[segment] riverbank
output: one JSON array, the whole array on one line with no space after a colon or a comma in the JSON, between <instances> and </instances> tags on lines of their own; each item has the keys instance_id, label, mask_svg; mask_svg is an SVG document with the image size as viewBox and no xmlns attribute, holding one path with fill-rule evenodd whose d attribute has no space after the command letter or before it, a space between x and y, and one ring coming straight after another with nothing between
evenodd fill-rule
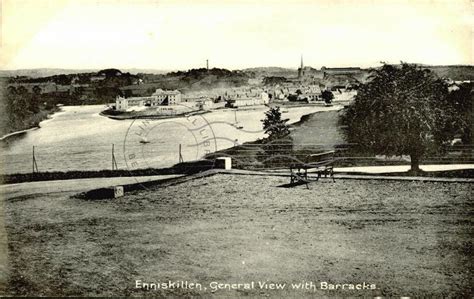
<instances>
[{"instance_id":1,"label":"riverbank","mask_svg":"<svg viewBox=\"0 0 474 299\"><path fill-rule=\"evenodd\" d=\"M50 109L40 109L40 111L22 120L16 120L12 127L8 128L6 124L4 128L0 128L0 130L2 137L0 137L0 142L5 142L9 140L40 128L40 123L45 120L50 119L53 114L60 111L62 109L56 106Z\"/></svg>"},{"instance_id":2,"label":"riverbank","mask_svg":"<svg viewBox=\"0 0 474 299\"><path fill-rule=\"evenodd\" d=\"M0 141L5 141L9 138L18 137L30 131L31 131L41 128L38 126L36 126L31 128L23 130L22 130L7 134L1 137L0 136Z\"/></svg>"},{"instance_id":3,"label":"riverbank","mask_svg":"<svg viewBox=\"0 0 474 299\"><path fill-rule=\"evenodd\" d=\"M136 111L119 111L107 109L98 113L102 116L107 117L114 120L140 119L147 119L158 120L167 119L180 118L195 115L199 115L206 114L212 111L203 111L201 110L191 111L184 113L173 114L169 115L165 115L155 114L152 110Z\"/></svg>"},{"instance_id":4,"label":"riverbank","mask_svg":"<svg viewBox=\"0 0 474 299\"><path fill-rule=\"evenodd\" d=\"M309 107L329 107L333 106L340 105L344 106L350 104L351 100L337 100L339 101L334 101L330 104L326 104L324 101L312 102L307 103L305 102L298 101L294 102L286 101L276 101L272 102L267 106L274 107L279 106L279 107L284 108L288 108Z\"/></svg>"},{"instance_id":5,"label":"riverbank","mask_svg":"<svg viewBox=\"0 0 474 299\"><path fill-rule=\"evenodd\" d=\"M207 110L196 110L183 113L168 115L157 114L157 112L151 108L139 111L119 111L108 109L101 111L100 115L114 120L137 119L151 119L155 120L185 117L192 115L199 115L221 111L246 111L259 110L266 107L274 107L278 106L285 109L283 109L283 113L289 112L286 109L296 108L326 108L336 106L343 106L349 103L349 101L339 101L332 104L328 105L323 102L314 102L308 103L298 102L278 101L280 102L275 102L265 105L246 106L238 107L223 107Z\"/></svg>"}]
</instances>

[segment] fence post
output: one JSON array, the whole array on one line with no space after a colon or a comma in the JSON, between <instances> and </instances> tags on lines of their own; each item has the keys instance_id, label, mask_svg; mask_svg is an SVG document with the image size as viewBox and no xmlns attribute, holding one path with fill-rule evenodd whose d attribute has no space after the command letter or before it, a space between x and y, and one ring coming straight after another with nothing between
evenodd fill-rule
<instances>
[{"instance_id":1,"label":"fence post","mask_svg":"<svg viewBox=\"0 0 474 299\"><path fill-rule=\"evenodd\" d=\"M33 173L34 173L38 172L38 168L36 159L35 154L35 147L33 144L32 151L32 167Z\"/></svg>"},{"instance_id":2,"label":"fence post","mask_svg":"<svg viewBox=\"0 0 474 299\"><path fill-rule=\"evenodd\" d=\"M179 163L185 162L184 161L181 150L181 144L179 144Z\"/></svg>"},{"instance_id":3,"label":"fence post","mask_svg":"<svg viewBox=\"0 0 474 299\"><path fill-rule=\"evenodd\" d=\"M114 144L112 144L112 170L118 170L118 168L114 153Z\"/></svg>"}]
</instances>

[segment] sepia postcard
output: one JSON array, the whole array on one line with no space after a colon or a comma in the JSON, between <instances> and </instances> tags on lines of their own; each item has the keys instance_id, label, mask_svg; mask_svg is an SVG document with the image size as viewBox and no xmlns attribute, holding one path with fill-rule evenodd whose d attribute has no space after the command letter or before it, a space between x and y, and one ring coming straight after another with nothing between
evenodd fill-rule
<instances>
[{"instance_id":1,"label":"sepia postcard","mask_svg":"<svg viewBox=\"0 0 474 299\"><path fill-rule=\"evenodd\" d=\"M197 0L0 0L0 296L217 298L424 297L472 298L473 294L473 233L474 141L473 137L474 67L473 46L474 2L467 0Z\"/></svg>"}]
</instances>

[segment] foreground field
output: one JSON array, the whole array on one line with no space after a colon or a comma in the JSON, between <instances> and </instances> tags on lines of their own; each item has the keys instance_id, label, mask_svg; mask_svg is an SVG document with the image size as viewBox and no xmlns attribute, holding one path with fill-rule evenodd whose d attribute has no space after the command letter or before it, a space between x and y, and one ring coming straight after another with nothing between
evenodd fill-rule
<instances>
[{"instance_id":1,"label":"foreground field","mask_svg":"<svg viewBox=\"0 0 474 299\"><path fill-rule=\"evenodd\" d=\"M164 188L136 192L119 199L91 202L70 197L73 193L60 193L11 198L5 203L9 250L10 280L7 292L14 295L190 295L298 297L305 296L415 296L419 295L472 296L472 219L471 184L340 180L335 183L326 180L310 185L310 191L303 186L288 189L277 187L288 182L288 178L219 174ZM136 280L147 282L185 281L202 284L203 290L184 288L145 290L136 288ZM375 284L376 290L321 290L321 282L333 284ZM226 284L255 282L254 288L212 290L213 282ZM259 282L286 284L283 289L275 290L260 287ZM312 282L318 287L303 290L294 288L291 283Z\"/></svg>"}]
</instances>

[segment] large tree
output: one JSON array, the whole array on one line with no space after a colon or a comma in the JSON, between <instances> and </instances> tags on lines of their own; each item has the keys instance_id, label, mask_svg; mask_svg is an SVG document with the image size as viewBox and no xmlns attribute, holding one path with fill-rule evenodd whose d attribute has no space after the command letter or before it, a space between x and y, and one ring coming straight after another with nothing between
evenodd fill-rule
<instances>
[{"instance_id":1,"label":"large tree","mask_svg":"<svg viewBox=\"0 0 474 299\"><path fill-rule=\"evenodd\" d=\"M449 102L447 85L431 71L412 64L402 63L401 66L389 65L385 64L380 68L371 71L371 75L368 82L361 86L355 99L342 116L341 120L346 129L346 138L348 142L356 144L363 150L371 154L381 154L391 156L409 155L411 159L411 172L419 172L419 161L427 154L442 149L441 145L450 141L455 133L456 114Z\"/></svg>"}]
</instances>

